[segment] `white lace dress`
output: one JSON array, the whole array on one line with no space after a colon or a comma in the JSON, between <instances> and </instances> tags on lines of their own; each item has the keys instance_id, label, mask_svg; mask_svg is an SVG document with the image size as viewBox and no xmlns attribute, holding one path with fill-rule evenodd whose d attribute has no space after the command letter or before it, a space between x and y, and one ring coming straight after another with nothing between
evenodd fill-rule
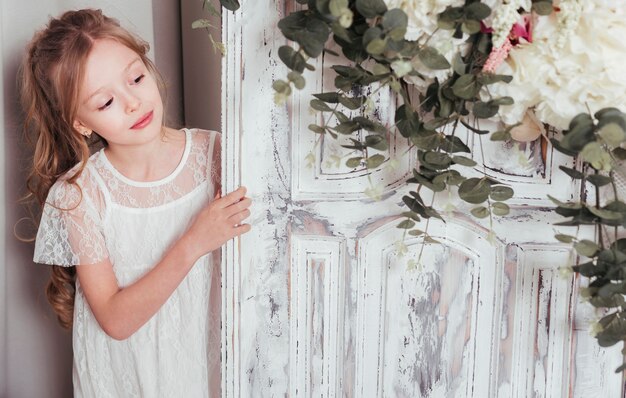
<instances>
[{"instance_id":1,"label":"white lace dress","mask_svg":"<svg viewBox=\"0 0 626 398\"><path fill-rule=\"evenodd\" d=\"M119 285L123 288L133 283L157 264L167 250L185 231L199 210L213 199L219 175L219 133L199 130L185 130L186 144L180 163L173 173L160 181L138 182L126 178L113 167L102 150L91 156L85 169L77 181L80 189L61 178L51 187L36 239L34 262L67 266L80 264L86 267L109 256ZM91 311L78 282L75 301L73 335L73 377L75 397L219 397L220 318L219 265L219 250L199 259L199 260L167 301L150 320L128 339L119 342L108 336L99 325Z\"/></svg>"}]
</instances>

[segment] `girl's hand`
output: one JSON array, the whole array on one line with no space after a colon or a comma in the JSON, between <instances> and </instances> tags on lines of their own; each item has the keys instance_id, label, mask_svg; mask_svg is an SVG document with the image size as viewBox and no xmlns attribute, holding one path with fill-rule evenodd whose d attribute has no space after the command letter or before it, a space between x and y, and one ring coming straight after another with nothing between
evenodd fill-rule
<instances>
[{"instance_id":1,"label":"girl's hand","mask_svg":"<svg viewBox=\"0 0 626 398\"><path fill-rule=\"evenodd\" d=\"M193 223L183 237L195 259L214 250L222 246L225 242L250 230L251 226L248 224L241 224L241 222L250 216L250 211L251 199L245 197L246 187L241 187L236 190L223 197L219 191L216 195L215 200L205 207L198 215Z\"/></svg>"}]
</instances>

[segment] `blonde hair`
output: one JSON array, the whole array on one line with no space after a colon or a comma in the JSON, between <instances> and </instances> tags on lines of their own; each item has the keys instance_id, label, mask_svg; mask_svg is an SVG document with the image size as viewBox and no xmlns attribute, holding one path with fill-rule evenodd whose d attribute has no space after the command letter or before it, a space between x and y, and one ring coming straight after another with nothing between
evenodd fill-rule
<instances>
[{"instance_id":1,"label":"blonde hair","mask_svg":"<svg viewBox=\"0 0 626 398\"><path fill-rule=\"evenodd\" d=\"M77 171L67 178L68 183L74 184L83 171L91 153L90 146L107 145L106 141L95 133L89 140L72 126L77 114L79 87L82 82L86 62L95 41L99 39L115 40L137 53L148 69L154 76L162 93L164 89L163 81L155 66L147 56L150 45L120 26L118 21L103 14L101 10L86 9L66 12L59 17L51 19L45 29L36 33L29 44L19 73L20 91L25 120L24 125L27 141L34 149L32 167L27 179L28 194L24 202L34 202L42 209L49 191L58 178L77 164ZM76 276L74 267L52 266L51 278L46 287L47 297L62 326L68 329L72 326Z\"/></svg>"}]
</instances>

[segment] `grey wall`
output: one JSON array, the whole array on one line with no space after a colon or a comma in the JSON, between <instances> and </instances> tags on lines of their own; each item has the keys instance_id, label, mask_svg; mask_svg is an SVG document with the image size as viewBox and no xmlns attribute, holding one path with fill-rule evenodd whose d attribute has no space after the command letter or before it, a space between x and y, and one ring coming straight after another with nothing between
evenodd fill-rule
<instances>
[{"instance_id":1,"label":"grey wall","mask_svg":"<svg viewBox=\"0 0 626 398\"><path fill-rule=\"evenodd\" d=\"M165 116L165 125L178 128L184 125L181 57L182 53L181 44L181 28L180 5L179 0L155 0L153 10L154 34L154 60L165 81L167 93L165 100L166 111Z\"/></svg>"},{"instance_id":2,"label":"grey wall","mask_svg":"<svg viewBox=\"0 0 626 398\"><path fill-rule=\"evenodd\" d=\"M190 21L203 16L201 0L95 0L91 1L71 0L46 1L0 0L0 130L0 204L3 210L0 216L0 252L4 256L0 272L0 398L43 397L72 397L71 372L71 335L59 328L43 292L49 271L46 267L32 263L32 244L19 242L13 235L13 227L25 212L16 202L25 191L24 182L29 160L20 137L21 129L16 90L16 71L26 43L35 31L44 25L51 15L58 15L65 10L75 8L102 8L106 13L119 19L123 25L137 33L152 44L153 56L168 85L167 120L171 126L184 125L215 129L220 129L219 57L213 57L209 48L206 32L190 30ZM181 28L183 37L192 43L185 46L185 57L191 65L184 65L186 75L183 82ZM221 35L217 31L214 37L219 39Z\"/></svg>"},{"instance_id":3,"label":"grey wall","mask_svg":"<svg viewBox=\"0 0 626 398\"><path fill-rule=\"evenodd\" d=\"M210 30L215 40L221 41L221 20L217 17L212 17L206 12L202 12L202 0L181 0L183 75L184 105L184 115L187 126L204 128L219 131L221 127L221 54L214 54L207 32L203 29L189 29L195 19L203 18L209 19L215 28ZM219 0L211 0L215 6L219 11Z\"/></svg>"}]
</instances>

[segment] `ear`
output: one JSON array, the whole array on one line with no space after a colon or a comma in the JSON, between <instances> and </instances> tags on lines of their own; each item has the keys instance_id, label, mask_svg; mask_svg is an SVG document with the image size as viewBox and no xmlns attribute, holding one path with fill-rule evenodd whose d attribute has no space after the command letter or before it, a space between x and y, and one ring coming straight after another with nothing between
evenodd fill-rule
<instances>
[{"instance_id":1,"label":"ear","mask_svg":"<svg viewBox=\"0 0 626 398\"><path fill-rule=\"evenodd\" d=\"M82 135L86 137L90 137L92 133L92 130L90 129L81 122L78 120L73 121L73 126L76 131L77 131Z\"/></svg>"}]
</instances>

